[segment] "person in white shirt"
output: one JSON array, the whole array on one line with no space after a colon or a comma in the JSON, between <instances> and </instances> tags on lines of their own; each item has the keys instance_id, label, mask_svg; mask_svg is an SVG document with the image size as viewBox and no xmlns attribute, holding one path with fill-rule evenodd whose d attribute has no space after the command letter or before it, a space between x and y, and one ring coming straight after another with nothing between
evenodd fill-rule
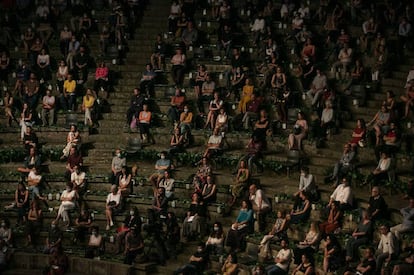
<instances>
[{"instance_id":1,"label":"person in white shirt","mask_svg":"<svg viewBox=\"0 0 414 275\"><path fill-rule=\"evenodd\" d=\"M165 195L168 200L172 200L174 196L174 179L171 178L170 173L168 170L164 171L164 177L162 178L161 179L158 184L158 187L163 187L165 190Z\"/></svg>"},{"instance_id":2,"label":"person in white shirt","mask_svg":"<svg viewBox=\"0 0 414 275\"><path fill-rule=\"evenodd\" d=\"M113 220L113 216L112 216L115 212L119 212L121 208L121 194L122 193L118 192L118 189L116 185L112 185L111 187L111 191L108 195L106 201L106 211L105 211L107 223L106 230L108 230L114 225Z\"/></svg>"},{"instance_id":3,"label":"person in white shirt","mask_svg":"<svg viewBox=\"0 0 414 275\"><path fill-rule=\"evenodd\" d=\"M388 173L390 169L392 159L389 157L388 153L382 151L380 159L377 166L367 177L363 184L364 185L371 183L371 181L373 181L375 186L377 186L383 181L388 179Z\"/></svg>"},{"instance_id":4,"label":"person in white shirt","mask_svg":"<svg viewBox=\"0 0 414 275\"><path fill-rule=\"evenodd\" d=\"M278 275L287 274L290 263L292 259L292 252L290 248L288 248L288 241L286 240L282 240L281 243L281 248L278 253L275 259L275 265L272 265L266 268L266 274Z\"/></svg>"},{"instance_id":5,"label":"person in white shirt","mask_svg":"<svg viewBox=\"0 0 414 275\"><path fill-rule=\"evenodd\" d=\"M213 131L213 133L209 138L207 145L207 147L203 155L203 158L205 158L209 159L213 153L218 151L222 149L223 142L223 138L222 135L219 134L219 129L217 128L216 127Z\"/></svg>"},{"instance_id":6,"label":"person in white shirt","mask_svg":"<svg viewBox=\"0 0 414 275\"><path fill-rule=\"evenodd\" d=\"M251 26L251 30L253 34L255 43L258 47L261 37L261 36L265 31L265 21L261 12L257 15L259 16L256 18Z\"/></svg>"},{"instance_id":7,"label":"person in white shirt","mask_svg":"<svg viewBox=\"0 0 414 275\"><path fill-rule=\"evenodd\" d=\"M70 224L68 212L69 211L75 208L76 204L77 194L75 190L74 191L72 182L69 182L66 186L66 190L63 191L60 197L61 203L59 207L57 216L55 220L57 223L61 217L66 226L69 226Z\"/></svg>"},{"instance_id":8,"label":"person in white shirt","mask_svg":"<svg viewBox=\"0 0 414 275\"><path fill-rule=\"evenodd\" d=\"M379 229L381 234L380 237L380 241L377 249L377 253L376 266L377 274L380 274L383 266L384 262L388 263L397 256L398 256L398 243L396 238L392 232L390 232L389 227L386 225L382 225Z\"/></svg>"},{"instance_id":9,"label":"person in white shirt","mask_svg":"<svg viewBox=\"0 0 414 275\"><path fill-rule=\"evenodd\" d=\"M43 126L49 125L54 125L55 102L55 96L52 95L50 89L46 89L46 94L43 98L42 103L42 114L41 112ZM49 122L47 121L47 117L48 115Z\"/></svg>"},{"instance_id":10,"label":"person in white shirt","mask_svg":"<svg viewBox=\"0 0 414 275\"><path fill-rule=\"evenodd\" d=\"M344 177L342 180L342 183L338 185L330 197L330 201L328 204L329 209L334 201L338 201L340 203L339 208L343 211L349 210L352 209L353 196L351 187L349 186L349 182L347 178Z\"/></svg>"},{"instance_id":11,"label":"person in white shirt","mask_svg":"<svg viewBox=\"0 0 414 275\"><path fill-rule=\"evenodd\" d=\"M332 107L332 102L329 100L328 99L325 103L325 107L322 112L321 119L321 127L324 133L328 134L327 133L328 130L334 128L335 126L334 115L334 111Z\"/></svg>"},{"instance_id":12,"label":"person in white shirt","mask_svg":"<svg viewBox=\"0 0 414 275\"><path fill-rule=\"evenodd\" d=\"M252 184L249 188L249 199L252 205L253 211L255 212L256 216L256 220L258 221L259 227L259 231L262 232L265 230L266 224L266 215L271 209L270 204L268 200L263 191L263 190L259 189L255 184Z\"/></svg>"},{"instance_id":13,"label":"person in white shirt","mask_svg":"<svg viewBox=\"0 0 414 275\"><path fill-rule=\"evenodd\" d=\"M342 66L345 72L349 72L349 66L351 63L352 62L353 50L352 48L349 48L349 46L346 42L343 47L340 51L338 55L338 61L334 63L332 68L331 70L332 72L336 72L339 66Z\"/></svg>"},{"instance_id":14,"label":"person in white shirt","mask_svg":"<svg viewBox=\"0 0 414 275\"><path fill-rule=\"evenodd\" d=\"M309 197L311 201L317 200L317 187L315 181L315 177L311 174L309 172L309 168L306 166L301 167L300 176L298 191L294 193L296 200L300 200L299 195L300 192L306 192Z\"/></svg>"},{"instance_id":15,"label":"person in white shirt","mask_svg":"<svg viewBox=\"0 0 414 275\"><path fill-rule=\"evenodd\" d=\"M85 172L81 171L79 166L75 166L74 168L74 172L72 172L71 177L71 181L74 187L74 190L77 191L78 194L83 192L85 188L85 184L86 174Z\"/></svg>"},{"instance_id":16,"label":"person in white shirt","mask_svg":"<svg viewBox=\"0 0 414 275\"><path fill-rule=\"evenodd\" d=\"M402 223L398 224L391 228L391 232L395 234L395 235L400 241L401 237L401 234L405 232L413 232L414 230L414 198L410 198L409 202L409 206L401 209L400 212L401 213L403 218Z\"/></svg>"},{"instance_id":17,"label":"person in white shirt","mask_svg":"<svg viewBox=\"0 0 414 275\"><path fill-rule=\"evenodd\" d=\"M327 86L327 78L325 74L319 69L316 69L316 75L312 81L310 90L307 92L307 96L308 96L312 99L312 103L310 104L314 105L319 102L319 100L324 90Z\"/></svg>"}]
</instances>

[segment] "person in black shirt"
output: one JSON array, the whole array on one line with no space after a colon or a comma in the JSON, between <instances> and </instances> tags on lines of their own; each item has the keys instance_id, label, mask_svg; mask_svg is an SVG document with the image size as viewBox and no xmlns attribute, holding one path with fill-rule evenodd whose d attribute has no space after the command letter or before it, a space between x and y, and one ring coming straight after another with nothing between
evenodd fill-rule
<instances>
[{"instance_id":1,"label":"person in black shirt","mask_svg":"<svg viewBox=\"0 0 414 275\"><path fill-rule=\"evenodd\" d=\"M371 193L371 197L369 199L369 204L367 209L368 215L370 215L372 221L380 220L382 219L386 219L387 217L388 206L384 199L380 193L379 187L375 186L372 189Z\"/></svg>"},{"instance_id":2,"label":"person in black shirt","mask_svg":"<svg viewBox=\"0 0 414 275\"><path fill-rule=\"evenodd\" d=\"M376 263L374 256L374 251L372 247L367 247L364 251L364 257L355 269L350 269L345 272L344 275L360 274L367 275L375 275Z\"/></svg>"},{"instance_id":3,"label":"person in black shirt","mask_svg":"<svg viewBox=\"0 0 414 275\"><path fill-rule=\"evenodd\" d=\"M27 126L26 131L24 134L23 139L23 143L26 150L28 152L29 152L31 147L36 148L38 144L38 138L36 134L33 130L31 126Z\"/></svg>"},{"instance_id":4,"label":"person in black shirt","mask_svg":"<svg viewBox=\"0 0 414 275\"><path fill-rule=\"evenodd\" d=\"M132 227L125 237L125 255L124 264L128 264L131 265L138 254L139 254L143 253L144 249L144 243L141 235L139 231L136 227Z\"/></svg>"},{"instance_id":5,"label":"person in black shirt","mask_svg":"<svg viewBox=\"0 0 414 275\"><path fill-rule=\"evenodd\" d=\"M197 247L197 251L191 256L188 263L182 266L175 271L174 270L174 275L182 274L186 275L195 274L203 274L203 272L206 268L207 264L209 260L209 256L205 248L205 244L203 243L199 243Z\"/></svg>"},{"instance_id":6,"label":"person in black shirt","mask_svg":"<svg viewBox=\"0 0 414 275\"><path fill-rule=\"evenodd\" d=\"M139 234L141 231L141 227L142 223L141 218L139 214L138 209L135 207L130 210L128 215L126 216L122 226L117 230L118 232L117 236L118 250L118 254L121 253L122 245L124 244L125 238L127 234L130 230L131 228L135 227Z\"/></svg>"},{"instance_id":7,"label":"person in black shirt","mask_svg":"<svg viewBox=\"0 0 414 275\"><path fill-rule=\"evenodd\" d=\"M131 97L130 101L130 105L127 111L127 123L128 127L130 125L134 115L137 117L140 111L141 112L143 108L144 97L141 95L140 90L139 88L134 88L132 97Z\"/></svg>"}]
</instances>

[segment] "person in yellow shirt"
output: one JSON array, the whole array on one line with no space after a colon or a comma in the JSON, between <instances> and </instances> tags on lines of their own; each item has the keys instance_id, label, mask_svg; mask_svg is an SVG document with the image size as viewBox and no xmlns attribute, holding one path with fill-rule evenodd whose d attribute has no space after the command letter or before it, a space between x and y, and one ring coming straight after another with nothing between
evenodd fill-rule
<instances>
[{"instance_id":1,"label":"person in yellow shirt","mask_svg":"<svg viewBox=\"0 0 414 275\"><path fill-rule=\"evenodd\" d=\"M84 119L84 124L87 125L92 126L93 124L92 113L96 97L95 99L95 97L92 92L92 90L88 88L86 94L83 98L82 106L82 110L83 110L85 114Z\"/></svg>"},{"instance_id":2,"label":"person in yellow shirt","mask_svg":"<svg viewBox=\"0 0 414 275\"><path fill-rule=\"evenodd\" d=\"M242 95L241 99L239 103L238 109L240 113L244 114L246 112L247 104L251 99L251 95L253 94L254 86L252 85L250 77L245 80L245 84L243 87L242 91Z\"/></svg>"},{"instance_id":3,"label":"person in yellow shirt","mask_svg":"<svg viewBox=\"0 0 414 275\"><path fill-rule=\"evenodd\" d=\"M64 81L63 89L63 93L67 106L69 110L74 111L75 107L76 99L76 82L71 74L69 74L68 77L68 79Z\"/></svg>"}]
</instances>

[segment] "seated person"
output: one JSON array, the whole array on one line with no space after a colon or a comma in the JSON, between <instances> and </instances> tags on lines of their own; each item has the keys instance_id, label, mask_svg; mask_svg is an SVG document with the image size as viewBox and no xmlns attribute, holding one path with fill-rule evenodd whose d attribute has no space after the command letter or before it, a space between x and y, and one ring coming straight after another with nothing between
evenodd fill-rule
<instances>
[{"instance_id":1,"label":"seated person","mask_svg":"<svg viewBox=\"0 0 414 275\"><path fill-rule=\"evenodd\" d=\"M245 160L241 160L237 172L237 174L233 182L233 185L231 186L232 200L229 207L233 206L237 199L237 198L241 197L243 192L248 186L248 182L250 174L250 173Z\"/></svg>"},{"instance_id":2,"label":"seated person","mask_svg":"<svg viewBox=\"0 0 414 275\"><path fill-rule=\"evenodd\" d=\"M0 241L4 242L7 246L12 247L13 245L12 241L13 241L12 229L11 228L9 219L5 218L3 218L0 223Z\"/></svg>"},{"instance_id":3,"label":"seated person","mask_svg":"<svg viewBox=\"0 0 414 275\"><path fill-rule=\"evenodd\" d=\"M309 169L306 165L301 167L300 176L300 180L299 184L298 191L293 194L296 199L300 198L298 197L300 192L305 192L308 194L309 198L312 202L316 201L320 198L319 197L317 186L315 182L315 179L313 175L309 173Z\"/></svg>"},{"instance_id":4,"label":"seated person","mask_svg":"<svg viewBox=\"0 0 414 275\"><path fill-rule=\"evenodd\" d=\"M50 271L46 274L65 274L67 270L69 265L69 261L67 256L64 252L62 247L58 245L51 253L49 261Z\"/></svg>"},{"instance_id":5,"label":"seated person","mask_svg":"<svg viewBox=\"0 0 414 275\"><path fill-rule=\"evenodd\" d=\"M329 130L335 127L334 111L332 107L332 102L328 100L325 103L325 107L322 112L321 119L321 127L323 131L323 134L327 134Z\"/></svg>"},{"instance_id":6,"label":"seated person","mask_svg":"<svg viewBox=\"0 0 414 275\"><path fill-rule=\"evenodd\" d=\"M28 153L31 147L36 148L38 147L38 138L31 126L27 126L23 138L24 149L25 148Z\"/></svg>"},{"instance_id":7,"label":"seated person","mask_svg":"<svg viewBox=\"0 0 414 275\"><path fill-rule=\"evenodd\" d=\"M355 152L350 144L346 144L345 143L343 152L341 157L337 163L335 163L335 164L332 175L330 177L326 178L326 180L331 181L335 181L335 185L338 185L339 181L339 179L345 176L350 172L351 172L353 168L353 164L355 160L356 153Z\"/></svg>"},{"instance_id":8,"label":"seated person","mask_svg":"<svg viewBox=\"0 0 414 275\"><path fill-rule=\"evenodd\" d=\"M362 274L371 275L375 274L376 267L376 263L374 255L374 251L372 247L367 247L366 249L365 247L363 258L359 264L354 268L347 268L346 273L345 271L344 275L353 275ZM393 274L395 274L394 271Z\"/></svg>"},{"instance_id":9,"label":"seated person","mask_svg":"<svg viewBox=\"0 0 414 275\"><path fill-rule=\"evenodd\" d=\"M67 159L66 167L65 178L70 180L71 175L74 171L75 173L75 167L79 168L82 167L83 163L83 159L81 154L77 151L76 147L74 146L75 147L71 147L69 155Z\"/></svg>"},{"instance_id":10,"label":"seated person","mask_svg":"<svg viewBox=\"0 0 414 275\"><path fill-rule=\"evenodd\" d=\"M181 134L181 132L180 127L176 127L175 126L173 135L171 136L170 143L170 147L168 150L168 154L171 155L182 152L184 149L185 144L184 135Z\"/></svg>"},{"instance_id":11,"label":"seated person","mask_svg":"<svg viewBox=\"0 0 414 275\"><path fill-rule=\"evenodd\" d=\"M370 217L372 221L376 221L384 219L387 219L388 215L388 206L384 198L380 193L379 187L377 186L373 186L371 191L371 195L369 199L368 207L367 208L367 212Z\"/></svg>"},{"instance_id":12,"label":"seated person","mask_svg":"<svg viewBox=\"0 0 414 275\"><path fill-rule=\"evenodd\" d=\"M290 221L292 224L296 224L300 223L305 222L309 219L311 210L312 210L311 205L311 203L306 192L301 191L299 194L300 199L301 197L301 201L299 204L295 205L290 214L291 218Z\"/></svg>"},{"instance_id":13,"label":"seated person","mask_svg":"<svg viewBox=\"0 0 414 275\"><path fill-rule=\"evenodd\" d=\"M377 160L381 159L380 158L380 153L383 152L387 153L390 157L390 155L394 155L398 150L400 145L401 138L400 133L397 128L395 122L390 122L390 125L388 130L382 137L382 143L376 146L375 147L375 155Z\"/></svg>"},{"instance_id":14,"label":"seated person","mask_svg":"<svg viewBox=\"0 0 414 275\"><path fill-rule=\"evenodd\" d=\"M105 211L107 223L106 230L108 230L114 225L113 220L113 215L118 213L122 211L121 198L121 194L122 193L118 192L118 189L116 185L112 185L111 187L111 191L108 195L106 201L106 209Z\"/></svg>"},{"instance_id":15,"label":"seated person","mask_svg":"<svg viewBox=\"0 0 414 275\"><path fill-rule=\"evenodd\" d=\"M44 252L46 254L50 254L57 249L61 248L63 235L61 231L58 227L56 221L52 221L52 222L49 229L47 238L46 239L46 244Z\"/></svg>"},{"instance_id":16,"label":"seated person","mask_svg":"<svg viewBox=\"0 0 414 275\"><path fill-rule=\"evenodd\" d=\"M319 225L319 229L321 233L322 236L326 236L328 234L334 233L336 229L340 228L342 224L343 212L340 210L338 201L334 201L331 205L329 210L328 219L320 224Z\"/></svg>"},{"instance_id":17,"label":"seated person","mask_svg":"<svg viewBox=\"0 0 414 275\"><path fill-rule=\"evenodd\" d=\"M310 254L306 254L306 253L301 255L301 261L295 269L293 270L292 275L309 274L314 274L315 267L313 261L313 256ZM296 259L296 254L295 257Z\"/></svg>"},{"instance_id":18,"label":"seated person","mask_svg":"<svg viewBox=\"0 0 414 275\"><path fill-rule=\"evenodd\" d=\"M258 172L263 172L264 167L260 160L261 158L262 160L262 155L264 148L264 144L257 134L252 134L252 136L247 146L246 147L246 154L243 159L245 160L248 168L251 173L253 170L253 165L254 163L257 167Z\"/></svg>"},{"instance_id":19,"label":"seated person","mask_svg":"<svg viewBox=\"0 0 414 275\"><path fill-rule=\"evenodd\" d=\"M206 81L203 83L201 91L201 95L198 97L197 102L198 109L201 114L204 114L204 105L203 105L205 101L209 102L210 101L213 99L213 95L215 88L215 83L212 79L210 75L209 74L206 78Z\"/></svg>"},{"instance_id":20,"label":"seated person","mask_svg":"<svg viewBox=\"0 0 414 275\"><path fill-rule=\"evenodd\" d=\"M28 246L32 245L35 249L37 243L40 231L42 227L42 211L40 207L39 206L38 201L39 200L35 199L31 201L27 219L26 228L27 244Z\"/></svg>"},{"instance_id":21,"label":"seated person","mask_svg":"<svg viewBox=\"0 0 414 275\"><path fill-rule=\"evenodd\" d=\"M228 116L226 112L223 107L219 109L216 119L215 124L215 128L217 128L221 134L226 133L228 129Z\"/></svg>"},{"instance_id":22,"label":"seated person","mask_svg":"<svg viewBox=\"0 0 414 275\"><path fill-rule=\"evenodd\" d=\"M148 218L149 222L147 222L151 225L158 224L160 220L161 219L165 219L167 215L168 209L168 200L165 195L165 188L161 187L158 187L154 192L154 196L151 208L149 209L148 210Z\"/></svg>"},{"instance_id":23,"label":"seated person","mask_svg":"<svg viewBox=\"0 0 414 275\"><path fill-rule=\"evenodd\" d=\"M259 253L263 255L267 255L264 257L267 259L271 258L272 254L271 250L270 243L273 240L280 240L285 239L287 238L287 234L288 224L290 217L288 219L286 216L286 212L284 211L277 211L277 217L274 224L268 234L264 236L260 243L259 249Z\"/></svg>"},{"instance_id":24,"label":"seated person","mask_svg":"<svg viewBox=\"0 0 414 275\"><path fill-rule=\"evenodd\" d=\"M371 220L366 211L362 211L362 218L352 234L352 238L348 239L346 246L346 259L348 262L356 259L358 255L358 248L362 245L368 244L372 241L373 227Z\"/></svg>"},{"instance_id":25,"label":"seated person","mask_svg":"<svg viewBox=\"0 0 414 275\"><path fill-rule=\"evenodd\" d=\"M205 130L210 124L210 128L213 129L215 128L215 124L219 111L223 106L223 99L222 101L219 97L219 93L218 92L214 92L213 99L210 101L209 106L209 110L204 128Z\"/></svg>"},{"instance_id":26,"label":"seated person","mask_svg":"<svg viewBox=\"0 0 414 275\"><path fill-rule=\"evenodd\" d=\"M339 210L344 211L352 209L353 201L353 196L351 186L349 185L349 181L345 176L342 180L342 183L338 185L332 194L331 194L329 203L328 204L328 208L330 208L335 200L339 202Z\"/></svg>"},{"instance_id":27,"label":"seated person","mask_svg":"<svg viewBox=\"0 0 414 275\"><path fill-rule=\"evenodd\" d=\"M204 158L210 159L212 155L212 154L217 153L217 152L222 150L223 143L223 139L222 135L219 134L218 129L214 129L213 132L213 133L209 138L207 145L207 147L203 155Z\"/></svg>"},{"instance_id":28,"label":"seated person","mask_svg":"<svg viewBox=\"0 0 414 275\"><path fill-rule=\"evenodd\" d=\"M327 78L325 74L319 69L316 69L316 75L313 80L311 84L310 90L307 92L307 96L309 96L312 100L312 106L317 105L325 88L327 87Z\"/></svg>"},{"instance_id":29,"label":"seated person","mask_svg":"<svg viewBox=\"0 0 414 275\"><path fill-rule=\"evenodd\" d=\"M75 244L78 240L82 242L85 240L85 235L90 232L90 230L92 223L92 218L90 213L89 210L81 208L79 216L76 218L74 223L76 230L74 239L73 240Z\"/></svg>"},{"instance_id":30,"label":"seated person","mask_svg":"<svg viewBox=\"0 0 414 275\"><path fill-rule=\"evenodd\" d=\"M199 163L199 167L193 179L194 191L197 193L201 194L202 191L208 175L212 174L212 168L210 164L208 162L207 158L203 157L201 161L197 163Z\"/></svg>"},{"instance_id":31,"label":"seated person","mask_svg":"<svg viewBox=\"0 0 414 275\"><path fill-rule=\"evenodd\" d=\"M86 173L82 171L81 171L80 167L76 166L75 166L73 171L70 177L71 178L70 181L73 185L73 189L75 190L79 197L83 196L83 194L87 191L86 180Z\"/></svg>"},{"instance_id":32,"label":"seated person","mask_svg":"<svg viewBox=\"0 0 414 275\"><path fill-rule=\"evenodd\" d=\"M253 216L253 212L250 201L244 199L241 203L241 208L237 217L235 223L233 223L227 235L225 245L230 247L231 251L236 251L240 249L243 250L245 247L245 237L249 234L253 232L253 223L254 219Z\"/></svg>"},{"instance_id":33,"label":"seated person","mask_svg":"<svg viewBox=\"0 0 414 275\"><path fill-rule=\"evenodd\" d=\"M160 159L157 160L155 164L155 168L156 172L150 176L149 180L155 188L158 187L158 184L161 179L164 175L164 172L171 169L172 168L172 164L170 159L166 158L167 157L167 153L164 151L163 150L160 154Z\"/></svg>"},{"instance_id":34,"label":"seated person","mask_svg":"<svg viewBox=\"0 0 414 275\"><path fill-rule=\"evenodd\" d=\"M304 139L307 137L308 131L309 129L307 121L304 116L303 112L298 112L297 119L293 128L293 133L289 134L288 141L288 149L291 150L303 150L302 141Z\"/></svg>"},{"instance_id":35,"label":"seated person","mask_svg":"<svg viewBox=\"0 0 414 275\"><path fill-rule=\"evenodd\" d=\"M41 158L39 154L37 152L36 148L33 147L29 149L29 155L25 157L24 163L24 167L20 167L16 170L19 172L27 174L28 173L35 167L40 167L41 165Z\"/></svg>"},{"instance_id":36,"label":"seated person","mask_svg":"<svg viewBox=\"0 0 414 275\"><path fill-rule=\"evenodd\" d=\"M196 193L193 193L191 198L192 200L188 209L186 217L183 222L182 231L182 236L188 240L192 240L197 236L203 234L204 227L207 216L207 207L204 203L200 194Z\"/></svg>"},{"instance_id":37,"label":"seated person","mask_svg":"<svg viewBox=\"0 0 414 275\"><path fill-rule=\"evenodd\" d=\"M100 91L104 93L104 98L107 98L108 88L109 73L109 69L106 65L104 61L101 61L96 69L95 74L95 78L93 90L96 92Z\"/></svg>"},{"instance_id":38,"label":"seated person","mask_svg":"<svg viewBox=\"0 0 414 275\"><path fill-rule=\"evenodd\" d=\"M414 271L414 240L411 240L411 242L410 246L405 248L402 252L400 256L400 261L394 266L392 274L395 275L412 274Z\"/></svg>"},{"instance_id":39,"label":"seated person","mask_svg":"<svg viewBox=\"0 0 414 275\"><path fill-rule=\"evenodd\" d=\"M239 264L238 266L237 254L235 253L230 253L223 264L222 269L221 267L222 274L227 275L239 274L237 273L239 272L238 270Z\"/></svg>"},{"instance_id":40,"label":"seated person","mask_svg":"<svg viewBox=\"0 0 414 275\"><path fill-rule=\"evenodd\" d=\"M292 252L290 248L288 246L289 244L287 239L281 241L281 248L278 253L275 259L274 258L275 265L271 265L266 268L267 274L272 275L278 275L287 274L291 260L292 260Z\"/></svg>"},{"instance_id":41,"label":"seated person","mask_svg":"<svg viewBox=\"0 0 414 275\"><path fill-rule=\"evenodd\" d=\"M175 179L171 178L170 173L167 169L165 172L164 170L164 175L161 179L158 184L158 187L161 187L165 189L165 195L168 200L170 200L174 199L174 180Z\"/></svg>"},{"instance_id":42,"label":"seated person","mask_svg":"<svg viewBox=\"0 0 414 275\"><path fill-rule=\"evenodd\" d=\"M206 182L203 187L202 193L201 193L204 203L207 204L211 203L216 201L217 192L217 188L212 176L213 175L208 175L206 179Z\"/></svg>"},{"instance_id":43,"label":"seated person","mask_svg":"<svg viewBox=\"0 0 414 275\"><path fill-rule=\"evenodd\" d=\"M186 97L185 96L179 88L175 88L175 95L171 97L170 105L171 105L167 112L167 116L172 123L178 123L180 118L180 115L184 110L185 105L184 105Z\"/></svg>"},{"instance_id":44,"label":"seated person","mask_svg":"<svg viewBox=\"0 0 414 275\"><path fill-rule=\"evenodd\" d=\"M118 232L116 237L118 246L118 250L117 254L119 254L123 251L122 247L125 243L125 238L127 234L130 230L132 228L136 228L140 233L142 223L141 218L138 211L138 208L134 207L135 208L131 208L128 214L122 224L122 226L117 229Z\"/></svg>"},{"instance_id":45,"label":"seated person","mask_svg":"<svg viewBox=\"0 0 414 275\"><path fill-rule=\"evenodd\" d=\"M129 231L125 237L125 249L124 253L125 255L124 264L128 264L131 265L139 253L140 254L144 252L144 244L143 239L139 230L135 227L131 227Z\"/></svg>"},{"instance_id":46,"label":"seated person","mask_svg":"<svg viewBox=\"0 0 414 275\"><path fill-rule=\"evenodd\" d=\"M73 188L73 184L72 182L68 182L66 186L66 190L63 191L60 197L61 202L56 219L55 220L57 225L61 217L67 228L70 224L70 219L68 211L73 210L76 206L77 194L75 190Z\"/></svg>"},{"instance_id":47,"label":"seated person","mask_svg":"<svg viewBox=\"0 0 414 275\"><path fill-rule=\"evenodd\" d=\"M123 166L121 170L121 173L118 178L118 183L119 193L120 191L123 198L128 197L128 195L132 193L133 186L132 185L131 179L132 175L127 171L127 167L125 166Z\"/></svg>"},{"instance_id":48,"label":"seated person","mask_svg":"<svg viewBox=\"0 0 414 275\"><path fill-rule=\"evenodd\" d=\"M363 184L364 185L371 183L372 180L377 187L381 182L388 179L388 173L391 167L391 162L392 160L387 153L383 152L382 151L381 156L381 157L376 168L369 174Z\"/></svg>"},{"instance_id":49,"label":"seated person","mask_svg":"<svg viewBox=\"0 0 414 275\"><path fill-rule=\"evenodd\" d=\"M76 125L71 125L71 127L66 140L67 143L64 149L63 150L63 154L61 158L62 159L66 158L69 156L71 147L74 147L78 149L80 147L81 141L81 137Z\"/></svg>"},{"instance_id":50,"label":"seated person","mask_svg":"<svg viewBox=\"0 0 414 275\"><path fill-rule=\"evenodd\" d=\"M206 248L210 255L211 254L218 255L222 255L224 247L223 248L224 242L224 234L222 226L223 225L219 222L215 222L213 226L213 229L206 242Z\"/></svg>"},{"instance_id":51,"label":"seated person","mask_svg":"<svg viewBox=\"0 0 414 275\"><path fill-rule=\"evenodd\" d=\"M376 262L376 274L383 274L386 268L391 262L394 258L395 260L399 253L399 240L395 236L393 232L390 232L388 225L381 225L379 229L380 233L380 241L376 253L377 257Z\"/></svg>"},{"instance_id":52,"label":"seated person","mask_svg":"<svg viewBox=\"0 0 414 275\"><path fill-rule=\"evenodd\" d=\"M30 195L31 200L35 198L37 198L41 200L46 201L46 198L42 197L40 194L40 187L42 180L42 176L40 173L38 168L37 167L33 167L35 168L32 168L27 177L28 188Z\"/></svg>"},{"instance_id":53,"label":"seated person","mask_svg":"<svg viewBox=\"0 0 414 275\"><path fill-rule=\"evenodd\" d=\"M98 257L104 253L105 249L105 245L103 236L99 234L99 227L97 226L93 226L86 250L85 253L85 258L91 258Z\"/></svg>"},{"instance_id":54,"label":"seated person","mask_svg":"<svg viewBox=\"0 0 414 275\"><path fill-rule=\"evenodd\" d=\"M122 167L126 166L126 159L125 154L124 156L119 148L118 147L115 151L115 154L113 158L112 157L111 170L111 177L110 182L113 184L118 184L118 177L120 176L122 169Z\"/></svg>"},{"instance_id":55,"label":"seated person","mask_svg":"<svg viewBox=\"0 0 414 275\"><path fill-rule=\"evenodd\" d=\"M400 208L400 212L402 215L403 219L401 223L396 225L390 229L395 235L397 239L401 240L401 234L406 232L410 232L414 231L414 198L410 198L409 200L409 204L408 206L401 209Z\"/></svg>"},{"instance_id":56,"label":"seated person","mask_svg":"<svg viewBox=\"0 0 414 275\"><path fill-rule=\"evenodd\" d=\"M243 116L242 120L244 129L247 130L249 129L251 121L257 119L259 114L260 108L262 101L254 92L251 96L250 100L246 104L246 111Z\"/></svg>"},{"instance_id":57,"label":"seated person","mask_svg":"<svg viewBox=\"0 0 414 275\"><path fill-rule=\"evenodd\" d=\"M183 110L184 110L180 115L179 122L179 126L181 131L181 135L182 133L187 140L189 136L188 134L191 133L191 127L193 116L193 114L189 109L188 105L185 105Z\"/></svg>"},{"instance_id":58,"label":"seated person","mask_svg":"<svg viewBox=\"0 0 414 275\"><path fill-rule=\"evenodd\" d=\"M294 249L294 263L298 265L301 261L301 256L304 255L312 255L319 249L320 234L317 222L312 222L310 225L309 230L306 234L305 238L304 240L299 242Z\"/></svg>"},{"instance_id":59,"label":"seated person","mask_svg":"<svg viewBox=\"0 0 414 275\"><path fill-rule=\"evenodd\" d=\"M188 263L175 270L173 274L175 275L182 274L202 274L205 270L207 267L209 260L209 256L205 248L205 247L204 243L200 242L197 247L197 251L192 255L191 256Z\"/></svg>"},{"instance_id":60,"label":"seated person","mask_svg":"<svg viewBox=\"0 0 414 275\"><path fill-rule=\"evenodd\" d=\"M376 145L380 145L381 137L382 135L388 131L391 115L386 105L382 105L380 110L378 111L370 122L368 122L367 126L371 126L372 124L374 131L375 129L376 141Z\"/></svg>"},{"instance_id":61,"label":"seated person","mask_svg":"<svg viewBox=\"0 0 414 275\"><path fill-rule=\"evenodd\" d=\"M343 252L340 244L338 240L335 235L331 234L330 234L325 237L326 244L324 251L323 266L323 270L326 274L329 271L335 271L340 268L343 264Z\"/></svg>"},{"instance_id":62,"label":"seated person","mask_svg":"<svg viewBox=\"0 0 414 275\"><path fill-rule=\"evenodd\" d=\"M154 143L155 145L155 140L153 136L151 135L150 130L151 123L152 113L153 112L149 111L147 103L143 105L143 109L139 114L137 121L139 126L140 134L141 139L143 143L150 142Z\"/></svg>"},{"instance_id":63,"label":"seated person","mask_svg":"<svg viewBox=\"0 0 414 275\"><path fill-rule=\"evenodd\" d=\"M153 97L155 96L154 85L156 74L153 70L151 63L147 64L146 65L145 71L142 73L142 77L140 81L140 90L144 92L148 98Z\"/></svg>"}]
</instances>

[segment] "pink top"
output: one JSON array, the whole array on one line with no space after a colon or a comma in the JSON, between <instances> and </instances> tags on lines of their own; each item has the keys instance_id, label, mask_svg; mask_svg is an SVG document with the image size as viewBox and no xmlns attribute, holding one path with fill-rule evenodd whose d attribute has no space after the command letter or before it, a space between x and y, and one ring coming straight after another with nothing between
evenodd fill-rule
<instances>
[{"instance_id":1,"label":"pink top","mask_svg":"<svg viewBox=\"0 0 414 275\"><path fill-rule=\"evenodd\" d=\"M96 70L95 75L95 79L103 78L107 78L108 76L109 71L107 67L98 67Z\"/></svg>"}]
</instances>

